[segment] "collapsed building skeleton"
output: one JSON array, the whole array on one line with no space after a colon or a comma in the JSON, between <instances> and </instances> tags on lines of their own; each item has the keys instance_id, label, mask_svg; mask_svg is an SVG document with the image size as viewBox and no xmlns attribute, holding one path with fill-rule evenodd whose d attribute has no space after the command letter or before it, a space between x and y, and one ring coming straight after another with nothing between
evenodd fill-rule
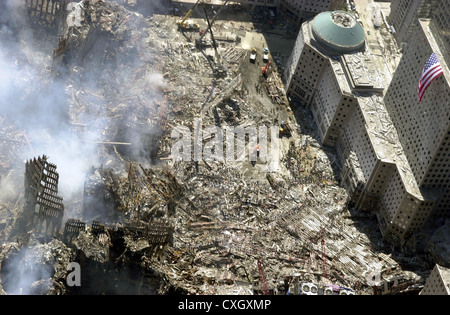
<instances>
[{"instance_id":1,"label":"collapsed building skeleton","mask_svg":"<svg viewBox=\"0 0 450 315\"><path fill-rule=\"evenodd\" d=\"M311 170L323 163L321 157L306 169L307 175L299 177L298 184L303 184L305 188L302 193L292 188L294 181L288 185L282 180L277 182L280 186L260 186L245 179L239 171L216 163L201 163L200 170L195 172L193 165L171 165L172 171L161 172L131 163L126 168L126 176L116 177L105 168L100 173L105 180L101 185L105 185L118 205L113 209L125 213L129 226L108 228L95 219L90 227L82 221L67 221L65 230L69 243L86 231L106 236L105 229L111 233L128 233L137 239L150 239L145 248L157 248L148 245L172 244L165 253L169 266L158 265L151 259L152 255L143 255L146 265L167 275L171 284L193 293L217 289L217 283L233 283L235 279L250 282L259 278L251 273L256 270L255 262L262 254L274 267L269 267L267 272L272 279L301 270L320 274L320 266L309 262L320 258L321 251L316 245L309 242L320 231L322 224L329 222L328 218L317 213L328 210L328 205L314 199L334 191L333 183L327 188L330 178L317 179ZM86 30L74 28L80 38L86 37L70 52L80 60L89 55L89 46L99 34L96 30L111 32L120 37L127 31L127 22L137 17L119 8L99 3L99 11L91 7L92 12L96 12L98 27ZM143 46L145 37L139 32L131 32L125 43L137 47L139 55L152 65L164 63L155 61L149 50L161 48L165 53L164 60L167 64L163 72L175 83L186 75L173 65L179 61L174 44L162 41L162 47ZM104 100L112 107L113 114L120 115L121 111L111 105L117 98L108 98L107 94L84 89L82 93L75 93L72 99L75 118L78 109L91 106L93 98ZM201 94L192 95L168 88L163 93L172 102L178 101L185 111L170 116L180 121L187 121L191 113L181 100L185 98L192 102L191 110L202 112L195 97L201 99ZM221 85L223 93L214 93L219 96L211 101L206 108L220 106L231 94L241 101L243 111L248 110L240 80ZM334 272L332 263L332 275L340 280L342 284L351 285L361 274L360 269L355 273L351 257L341 262L345 267ZM170 240L168 224L155 223L153 231L149 220L155 216L161 217L175 215L175 239ZM140 111L147 100L141 96L133 97L122 92L120 100ZM71 39L65 37L60 42L54 56L56 61L71 45ZM331 202L332 213L337 214L346 201L342 194L336 193L336 202ZM154 116L165 122L159 126L169 126L164 115L170 112L163 104ZM196 62L181 65L188 74L204 66ZM153 27L150 31L158 34L160 39L166 36L164 28ZM290 155L299 162L292 161L292 170L305 161L294 154ZM267 88L273 101L278 99L275 93L276 84ZM173 174L182 179L188 193L181 193L181 187ZM330 259L341 251L338 247L331 251L327 247ZM189 267L181 268L191 260L197 264L197 269ZM277 270L280 263L289 265L288 271ZM306 214L313 217L306 225L301 223ZM180 46L179 53L188 54L189 48ZM240 50L239 53L233 62L238 62L244 56ZM143 72L139 69L134 78L138 78ZM124 160L119 151L115 149L114 153ZM207 119L211 119L210 111L205 111ZM116 9L125 16L118 18ZM178 273L172 273L171 268L178 268ZM338 233L333 229L332 234L339 238ZM209 285L203 288L206 278ZM216 273L211 276L210 271L215 269ZM112 56L105 54L103 60ZM138 88L143 87L138 80ZM294 200L302 200L301 205ZM182 237L186 232L189 238ZM124 54L132 52L125 49ZM277 233L285 237L276 237ZM121 145L114 141L115 146Z\"/></svg>"}]
</instances>

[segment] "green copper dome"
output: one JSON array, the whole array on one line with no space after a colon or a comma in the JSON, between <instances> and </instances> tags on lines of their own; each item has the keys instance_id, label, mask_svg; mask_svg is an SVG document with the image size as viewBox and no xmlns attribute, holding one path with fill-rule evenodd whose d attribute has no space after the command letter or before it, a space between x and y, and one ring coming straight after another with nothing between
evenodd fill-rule
<instances>
[{"instance_id":1,"label":"green copper dome","mask_svg":"<svg viewBox=\"0 0 450 315\"><path fill-rule=\"evenodd\" d=\"M332 12L324 12L317 15L312 22L312 32L316 41L326 48L330 50L330 52L342 54L357 51L364 47L365 41L365 33L363 28L353 15L343 11L334 11Z\"/></svg>"}]
</instances>

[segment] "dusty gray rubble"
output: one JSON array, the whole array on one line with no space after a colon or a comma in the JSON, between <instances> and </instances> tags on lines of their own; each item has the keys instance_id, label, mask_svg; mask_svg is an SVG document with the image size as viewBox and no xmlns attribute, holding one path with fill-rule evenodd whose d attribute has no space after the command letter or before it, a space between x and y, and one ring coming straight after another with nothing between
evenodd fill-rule
<instances>
[{"instance_id":1,"label":"dusty gray rubble","mask_svg":"<svg viewBox=\"0 0 450 315\"><path fill-rule=\"evenodd\" d=\"M220 20L212 27L217 34L219 59L211 45L197 46L198 33L178 31L174 16L156 14L146 17L114 1L84 1L75 3L59 37L52 39L52 50L32 49L22 44L21 54L16 57L20 98L29 103L37 95L57 87L59 92L57 100L65 100L63 110L66 123L49 130L43 141L51 142L56 130L67 129L64 139L74 136L82 145L68 148L70 161L85 146L91 148L83 158L89 159L89 168L82 174L83 182L74 195L64 196L64 222L58 232L50 234L23 217L23 210L30 200L23 192L32 189L24 183L25 161L33 158L25 148L39 145L36 140L30 141L27 126L14 126L0 115L0 242L1 294L21 293L7 280L15 258L24 266L33 258L46 272L24 284L33 294L264 294L266 285L271 294L295 293L300 282L308 281L346 288L360 294L373 294L374 286L382 293L397 293L411 285L423 283L430 263L428 255L412 257L384 245L376 228L376 220L369 213L354 211L336 175L337 161L333 152L319 145L308 112L292 112L284 92L276 65L265 79L261 74L261 62L254 65L248 61L250 50L246 39L264 37L249 24ZM278 170L267 172L268 164L260 159L253 164L249 161L177 161L171 156L173 143L172 132L181 126L194 130L194 119L201 119L203 126L278 126L285 120L292 130L290 137L280 138L280 161ZM80 288L67 286L67 263L79 262L86 276ZM26 239L16 228L24 219L27 223ZM29 69L34 69L36 85L27 82ZM74 158L69 165L57 165L58 169L78 167Z\"/></svg>"},{"instance_id":2,"label":"dusty gray rubble","mask_svg":"<svg viewBox=\"0 0 450 315\"><path fill-rule=\"evenodd\" d=\"M2 277L0 283L0 293L4 294L6 293L16 295L26 294L35 295L63 295L68 294L68 289L66 283L67 271L66 266L75 259L74 252L58 239L54 239L46 243L43 243L35 238L32 234L26 234L14 242L3 243L0 248L0 257Z\"/></svg>"}]
</instances>

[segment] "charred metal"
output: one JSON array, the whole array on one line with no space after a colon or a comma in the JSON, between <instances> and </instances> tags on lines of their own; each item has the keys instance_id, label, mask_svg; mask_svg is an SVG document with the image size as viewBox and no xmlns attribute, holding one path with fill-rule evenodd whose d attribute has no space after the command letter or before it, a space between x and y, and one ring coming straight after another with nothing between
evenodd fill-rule
<instances>
[{"instance_id":1,"label":"charred metal","mask_svg":"<svg viewBox=\"0 0 450 315\"><path fill-rule=\"evenodd\" d=\"M352 150L353 137L345 147L322 146L315 113L330 114L310 106L299 106L293 95L316 99L324 106L335 106L327 100L328 80L337 88L351 78L345 74L360 57L321 59L313 44L307 54L313 62L304 65L317 72L317 82L295 81L302 87L287 95L284 74L296 51L300 60L307 60L296 48L299 20L293 26L284 16L290 9L277 11L276 1L101 0L9 0L0 2L0 294L76 295L80 294L216 295L325 295L418 294L435 264L448 265L448 223L435 233L416 233L396 247L383 238L374 208L381 204L380 194L366 190L358 157ZM265 310L273 307L269 299L228 299L217 305L187 299L178 306L183 309ZM350 121L351 105L340 119L364 128L362 117ZM370 166L394 174L390 160ZM374 155L369 142L357 146L370 159ZM392 37L382 26L370 36ZM336 83L333 75L343 61L347 63ZM338 150L344 150L350 157L342 165ZM184 142L182 159L173 147ZM320 94L309 84L322 82ZM446 273L436 267L432 273L437 277ZM325 116L319 128L332 125ZM344 88L334 94L345 97ZM374 186L380 179L369 177ZM369 48L381 41L371 40ZM258 145L250 144L255 135ZM365 69L356 65L355 73ZM324 6L336 1L322 1ZM240 138L236 130L245 131ZM252 158L239 158L241 153Z\"/></svg>"}]
</instances>

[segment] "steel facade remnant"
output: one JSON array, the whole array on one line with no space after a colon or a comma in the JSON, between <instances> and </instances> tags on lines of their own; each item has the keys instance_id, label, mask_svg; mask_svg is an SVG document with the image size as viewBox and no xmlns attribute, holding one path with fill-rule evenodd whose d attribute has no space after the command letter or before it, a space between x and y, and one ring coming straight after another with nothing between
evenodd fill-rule
<instances>
[{"instance_id":1,"label":"steel facade remnant","mask_svg":"<svg viewBox=\"0 0 450 315\"><path fill-rule=\"evenodd\" d=\"M65 14L65 9L67 5L70 1L66 0L25 0L25 4L27 13L31 20L36 23L43 24L49 27L53 26L57 23L58 17L61 13Z\"/></svg>"},{"instance_id":2,"label":"steel facade remnant","mask_svg":"<svg viewBox=\"0 0 450 315\"><path fill-rule=\"evenodd\" d=\"M163 245L167 244L170 240L171 232L171 228L169 224L165 222L153 222L149 223L144 225L146 226L134 227L129 226L125 227L121 227L117 230L122 231L127 231L133 234L137 238L142 237L146 239L151 245Z\"/></svg>"},{"instance_id":3,"label":"steel facade remnant","mask_svg":"<svg viewBox=\"0 0 450 315\"><path fill-rule=\"evenodd\" d=\"M79 232L87 230L86 229L86 223L76 219L70 219L65 223L64 234L64 240L68 241L68 240L72 241L70 240L75 236L79 234Z\"/></svg>"},{"instance_id":4,"label":"steel facade remnant","mask_svg":"<svg viewBox=\"0 0 450 315\"><path fill-rule=\"evenodd\" d=\"M61 228L64 211L63 198L58 195L58 185L59 175L56 171L56 165L48 162L45 155L42 157L34 158L33 160L27 161L25 169L25 193L26 201L25 212L29 221L40 224L40 231L43 223L46 223L46 232L48 232L50 226L52 227L51 234L53 234Z\"/></svg>"},{"instance_id":5,"label":"steel facade remnant","mask_svg":"<svg viewBox=\"0 0 450 315\"><path fill-rule=\"evenodd\" d=\"M91 226L93 234L98 235L104 233L108 232L107 231L106 227L98 221L93 221L92 226Z\"/></svg>"},{"instance_id":6,"label":"steel facade remnant","mask_svg":"<svg viewBox=\"0 0 450 315\"><path fill-rule=\"evenodd\" d=\"M108 228L99 222L94 220L91 226L91 232L95 235L113 233L117 232L130 235L136 239L142 238L146 240L148 244L155 247L161 245L165 245L169 243L171 239L172 227L167 222L163 221L153 222L147 223L137 227L133 226L128 226L118 227L117 230L110 229L108 233ZM64 241L69 242L81 232L88 230L86 223L80 220L72 218L66 221L64 229Z\"/></svg>"}]
</instances>

